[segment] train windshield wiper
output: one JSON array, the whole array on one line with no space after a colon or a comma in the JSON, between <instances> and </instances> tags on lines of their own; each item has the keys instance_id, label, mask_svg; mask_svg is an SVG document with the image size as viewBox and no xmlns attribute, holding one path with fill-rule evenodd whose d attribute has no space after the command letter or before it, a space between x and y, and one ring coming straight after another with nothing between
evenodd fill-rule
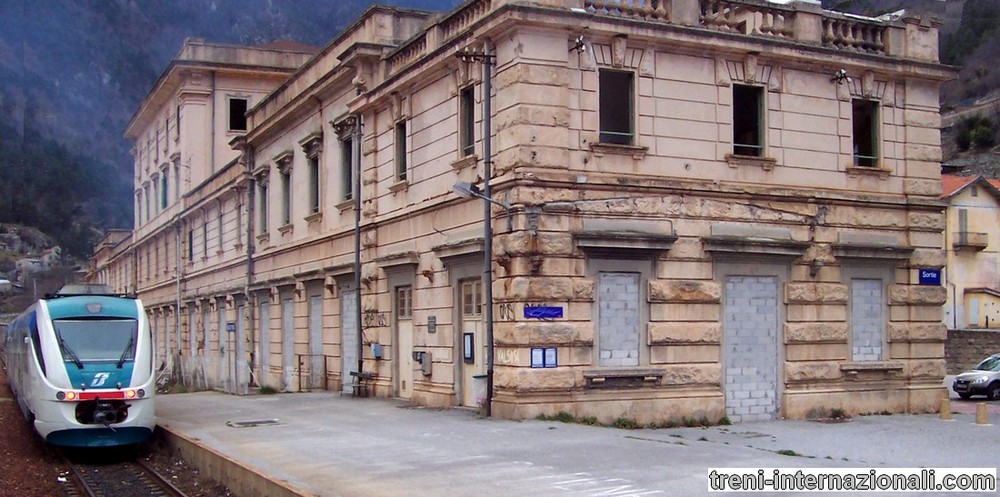
<instances>
[{"instance_id":1,"label":"train windshield wiper","mask_svg":"<svg viewBox=\"0 0 1000 497\"><path fill-rule=\"evenodd\" d=\"M117 369L121 369L127 358L131 356L132 349L134 342L134 335L129 340L124 349L116 365Z\"/></svg>"},{"instance_id":2,"label":"train windshield wiper","mask_svg":"<svg viewBox=\"0 0 1000 497\"><path fill-rule=\"evenodd\" d=\"M64 356L70 359L79 369L83 369L84 367L83 363L74 351L69 347L60 335L58 342L61 350Z\"/></svg>"}]
</instances>

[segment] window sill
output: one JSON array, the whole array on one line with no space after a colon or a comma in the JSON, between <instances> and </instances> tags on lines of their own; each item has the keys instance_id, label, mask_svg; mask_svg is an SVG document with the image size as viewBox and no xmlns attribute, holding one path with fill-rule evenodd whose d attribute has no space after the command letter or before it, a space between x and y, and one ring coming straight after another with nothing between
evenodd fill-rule
<instances>
[{"instance_id":1,"label":"window sill","mask_svg":"<svg viewBox=\"0 0 1000 497\"><path fill-rule=\"evenodd\" d=\"M749 156L732 154L726 154L725 158L730 168L757 166L766 171L772 171L776 163L776 159L764 157Z\"/></svg>"},{"instance_id":2,"label":"window sill","mask_svg":"<svg viewBox=\"0 0 1000 497\"><path fill-rule=\"evenodd\" d=\"M458 170L463 169L467 167L475 165L478 161L479 157L475 154L472 154L451 162L451 168Z\"/></svg>"},{"instance_id":3,"label":"window sill","mask_svg":"<svg viewBox=\"0 0 1000 497\"><path fill-rule=\"evenodd\" d=\"M336 207L340 212L344 212L344 211L353 209L355 204L353 199L348 199L336 205Z\"/></svg>"},{"instance_id":4,"label":"window sill","mask_svg":"<svg viewBox=\"0 0 1000 497\"><path fill-rule=\"evenodd\" d=\"M318 211L305 217L304 220L309 224L313 224L317 223L322 220L323 216L322 211Z\"/></svg>"},{"instance_id":5,"label":"window sill","mask_svg":"<svg viewBox=\"0 0 1000 497\"><path fill-rule=\"evenodd\" d=\"M267 233L262 233L264 234L257 235L256 240L258 244L264 244L268 242L269 240L269 234Z\"/></svg>"},{"instance_id":6,"label":"window sill","mask_svg":"<svg viewBox=\"0 0 1000 497\"><path fill-rule=\"evenodd\" d=\"M627 145L604 143L591 143L590 147L593 153L599 156L604 154L621 155L631 155L633 159L638 160L643 159L648 151L648 147L643 146Z\"/></svg>"},{"instance_id":7,"label":"window sill","mask_svg":"<svg viewBox=\"0 0 1000 497\"><path fill-rule=\"evenodd\" d=\"M590 389L611 388L636 388L650 386L660 386L665 370L657 368L602 368L582 371L586 383L584 387Z\"/></svg>"},{"instance_id":8,"label":"window sill","mask_svg":"<svg viewBox=\"0 0 1000 497\"><path fill-rule=\"evenodd\" d=\"M221 256L226 252L223 250L217 250L216 253L216 255Z\"/></svg>"},{"instance_id":9,"label":"window sill","mask_svg":"<svg viewBox=\"0 0 1000 497\"><path fill-rule=\"evenodd\" d=\"M888 178L891 173L891 169L880 167L852 166L847 166L846 171L849 177L866 176L874 176L884 180Z\"/></svg>"},{"instance_id":10,"label":"window sill","mask_svg":"<svg viewBox=\"0 0 1000 497\"><path fill-rule=\"evenodd\" d=\"M389 186L389 191L393 193L397 193L408 190L408 181L405 179L399 181Z\"/></svg>"},{"instance_id":11,"label":"window sill","mask_svg":"<svg viewBox=\"0 0 1000 497\"><path fill-rule=\"evenodd\" d=\"M233 245L233 249L238 252L242 251L243 245L240 243L238 243Z\"/></svg>"},{"instance_id":12,"label":"window sill","mask_svg":"<svg viewBox=\"0 0 1000 497\"><path fill-rule=\"evenodd\" d=\"M289 223L277 228L278 230L281 234L285 234L289 233L293 231L293 224Z\"/></svg>"}]
</instances>

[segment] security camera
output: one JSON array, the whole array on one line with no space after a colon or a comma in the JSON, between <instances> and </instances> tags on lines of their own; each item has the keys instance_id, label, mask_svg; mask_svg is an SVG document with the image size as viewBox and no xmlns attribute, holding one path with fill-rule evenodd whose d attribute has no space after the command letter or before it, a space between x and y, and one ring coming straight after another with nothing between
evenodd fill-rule
<instances>
[{"instance_id":1,"label":"security camera","mask_svg":"<svg viewBox=\"0 0 1000 497\"><path fill-rule=\"evenodd\" d=\"M580 53L585 53L587 48L584 39L584 35L579 35L574 41L574 45L570 49L570 51L576 51Z\"/></svg>"},{"instance_id":2,"label":"security camera","mask_svg":"<svg viewBox=\"0 0 1000 497\"><path fill-rule=\"evenodd\" d=\"M845 82L849 84L851 83L851 79L848 75L846 69L840 69L836 71L830 81L835 83L840 84Z\"/></svg>"}]
</instances>

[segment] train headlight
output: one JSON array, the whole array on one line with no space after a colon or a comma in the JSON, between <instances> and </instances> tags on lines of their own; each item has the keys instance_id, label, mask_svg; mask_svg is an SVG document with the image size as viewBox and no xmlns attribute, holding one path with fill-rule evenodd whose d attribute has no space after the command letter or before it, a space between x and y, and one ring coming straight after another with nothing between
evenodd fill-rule
<instances>
[{"instance_id":1,"label":"train headlight","mask_svg":"<svg viewBox=\"0 0 1000 497\"><path fill-rule=\"evenodd\" d=\"M135 390L128 390L126 391L125 392L125 398L128 399L135 399L137 394Z\"/></svg>"},{"instance_id":2,"label":"train headlight","mask_svg":"<svg viewBox=\"0 0 1000 497\"><path fill-rule=\"evenodd\" d=\"M78 397L77 393L73 391L60 391L55 394L58 401L72 401L77 399Z\"/></svg>"},{"instance_id":3,"label":"train headlight","mask_svg":"<svg viewBox=\"0 0 1000 497\"><path fill-rule=\"evenodd\" d=\"M144 389L138 389L136 392L138 398L142 398L145 396L145 392Z\"/></svg>"},{"instance_id":4,"label":"train headlight","mask_svg":"<svg viewBox=\"0 0 1000 497\"><path fill-rule=\"evenodd\" d=\"M59 391L56 394L56 396L57 400L61 401L65 399L65 392Z\"/></svg>"}]
</instances>

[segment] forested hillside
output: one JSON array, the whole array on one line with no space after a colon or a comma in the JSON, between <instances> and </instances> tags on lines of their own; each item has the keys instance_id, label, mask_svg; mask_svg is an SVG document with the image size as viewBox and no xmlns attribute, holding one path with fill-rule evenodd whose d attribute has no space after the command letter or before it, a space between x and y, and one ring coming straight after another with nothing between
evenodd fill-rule
<instances>
[{"instance_id":1,"label":"forested hillside","mask_svg":"<svg viewBox=\"0 0 1000 497\"><path fill-rule=\"evenodd\" d=\"M201 37L211 42L255 45L283 38L322 47L373 2L369 0L203 0L149 1L117 0L0 0L0 221L36 226L56 237L64 248L77 256L87 256L101 229L131 227L132 176L129 143L121 137L125 125L164 67L179 50L185 37ZM449 10L460 0L392 0L379 2L426 10Z\"/></svg>"},{"instance_id":2,"label":"forested hillside","mask_svg":"<svg viewBox=\"0 0 1000 497\"><path fill-rule=\"evenodd\" d=\"M54 236L72 254L86 257L100 229L131 227L132 174L128 143L121 136L125 124L168 61L178 52L184 37L193 36L220 43L259 44L283 38L317 46L326 45L373 0L185 0L163 1L112 0L0 0L0 221L36 226ZM1000 75L994 50L1000 45L1000 0L854 0L824 2L825 7L872 16L905 8L934 14L945 20L941 51L944 62L964 66L960 79L947 85L942 94L948 107L1000 88ZM462 0L382 0L400 6L440 11L451 9Z\"/></svg>"}]
</instances>

